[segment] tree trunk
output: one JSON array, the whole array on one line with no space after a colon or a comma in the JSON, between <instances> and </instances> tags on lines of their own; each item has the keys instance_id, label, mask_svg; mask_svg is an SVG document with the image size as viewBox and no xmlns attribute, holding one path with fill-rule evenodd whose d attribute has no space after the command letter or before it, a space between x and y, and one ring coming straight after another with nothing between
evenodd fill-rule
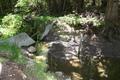
<instances>
[{"instance_id":1,"label":"tree trunk","mask_svg":"<svg viewBox=\"0 0 120 80\"><path fill-rule=\"evenodd\" d=\"M74 0L76 1L73 0L74 3L75 1L74 8L75 6L75 11L78 13L82 12L82 11L84 7L84 0Z\"/></svg>"},{"instance_id":2,"label":"tree trunk","mask_svg":"<svg viewBox=\"0 0 120 80\"><path fill-rule=\"evenodd\" d=\"M96 4L96 0L92 0L92 6L95 6Z\"/></svg>"},{"instance_id":3,"label":"tree trunk","mask_svg":"<svg viewBox=\"0 0 120 80\"><path fill-rule=\"evenodd\" d=\"M3 14L2 3L0 1L0 14Z\"/></svg>"},{"instance_id":4,"label":"tree trunk","mask_svg":"<svg viewBox=\"0 0 120 80\"><path fill-rule=\"evenodd\" d=\"M119 0L109 0L107 4L107 7L105 19L106 23L111 23L116 24L118 21L118 4Z\"/></svg>"}]
</instances>

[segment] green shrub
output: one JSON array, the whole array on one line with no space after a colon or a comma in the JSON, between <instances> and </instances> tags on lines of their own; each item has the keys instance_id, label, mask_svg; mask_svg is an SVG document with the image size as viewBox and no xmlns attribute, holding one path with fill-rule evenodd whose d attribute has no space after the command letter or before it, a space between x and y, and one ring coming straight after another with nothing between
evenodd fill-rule
<instances>
[{"instance_id":1,"label":"green shrub","mask_svg":"<svg viewBox=\"0 0 120 80\"><path fill-rule=\"evenodd\" d=\"M104 21L100 19L99 20L96 16L92 17L89 16L85 17L84 17L81 15L77 16L74 14L68 14L70 15L66 15L58 18L60 20L67 23L68 24L73 27L81 27L79 26L87 23L90 22L94 23L93 24L93 26L99 27L100 26L105 23L104 22Z\"/></svg>"},{"instance_id":2,"label":"green shrub","mask_svg":"<svg viewBox=\"0 0 120 80\"><path fill-rule=\"evenodd\" d=\"M29 12L29 0L18 0L16 5L14 6L16 7L20 7L21 10L25 12Z\"/></svg>"},{"instance_id":3,"label":"green shrub","mask_svg":"<svg viewBox=\"0 0 120 80\"><path fill-rule=\"evenodd\" d=\"M18 7L20 11L24 13L28 12L32 12L33 11L37 13L38 14L46 13L47 12L47 8L46 3L47 5L46 0L18 0L17 4L15 6L17 9Z\"/></svg>"},{"instance_id":4,"label":"green shrub","mask_svg":"<svg viewBox=\"0 0 120 80\"><path fill-rule=\"evenodd\" d=\"M1 37L5 38L15 35L18 31L22 24L22 17L20 15L14 14L8 14L7 16L3 17L1 26L0 27L0 32L4 35Z\"/></svg>"}]
</instances>

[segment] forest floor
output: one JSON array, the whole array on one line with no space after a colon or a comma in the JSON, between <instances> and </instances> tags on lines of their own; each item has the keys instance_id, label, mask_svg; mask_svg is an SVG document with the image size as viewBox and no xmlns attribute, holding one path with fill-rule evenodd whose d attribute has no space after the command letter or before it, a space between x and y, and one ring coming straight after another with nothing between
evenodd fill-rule
<instances>
[{"instance_id":1,"label":"forest floor","mask_svg":"<svg viewBox=\"0 0 120 80\"><path fill-rule=\"evenodd\" d=\"M17 64L13 62L9 61L2 63L0 67L2 67L1 76L0 75L0 80L25 80L25 78L27 78L23 71L22 72L22 68Z\"/></svg>"}]
</instances>

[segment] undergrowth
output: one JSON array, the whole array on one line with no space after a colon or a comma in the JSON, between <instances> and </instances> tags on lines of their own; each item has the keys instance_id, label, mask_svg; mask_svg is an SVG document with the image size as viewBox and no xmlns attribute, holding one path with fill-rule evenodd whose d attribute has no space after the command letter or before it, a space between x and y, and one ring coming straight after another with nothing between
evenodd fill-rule
<instances>
[{"instance_id":1,"label":"undergrowth","mask_svg":"<svg viewBox=\"0 0 120 80\"><path fill-rule=\"evenodd\" d=\"M28 66L26 70L26 73L31 76L37 78L37 80L56 80L55 76L53 76L55 75L49 72L46 72L47 65L45 61L34 61L33 65L32 66Z\"/></svg>"},{"instance_id":2,"label":"undergrowth","mask_svg":"<svg viewBox=\"0 0 120 80\"><path fill-rule=\"evenodd\" d=\"M102 15L100 16L95 15L94 13L88 13L91 14L91 15L89 15L86 13L84 13L85 15L82 14L80 15L71 14L60 17L58 17L59 20L64 22L68 24L73 27L81 27L81 26L91 22L93 25L93 26L98 27L104 24L104 17ZM92 14L94 15L93 17ZM99 17L100 17L100 18L99 19Z\"/></svg>"},{"instance_id":3,"label":"undergrowth","mask_svg":"<svg viewBox=\"0 0 120 80\"><path fill-rule=\"evenodd\" d=\"M0 37L4 39L5 38L11 37L12 36L16 34L16 32L17 34L22 24L22 17L20 15L16 14L9 14L3 17L1 22L0 29L1 36Z\"/></svg>"},{"instance_id":4,"label":"undergrowth","mask_svg":"<svg viewBox=\"0 0 120 80\"><path fill-rule=\"evenodd\" d=\"M15 44L11 44L6 41L4 41L0 43L0 52L5 53L8 55L8 59L12 61L14 61L18 63L24 64L25 63L25 59L24 56L23 56L21 51L20 48L18 48Z\"/></svg>"}]
</instances>

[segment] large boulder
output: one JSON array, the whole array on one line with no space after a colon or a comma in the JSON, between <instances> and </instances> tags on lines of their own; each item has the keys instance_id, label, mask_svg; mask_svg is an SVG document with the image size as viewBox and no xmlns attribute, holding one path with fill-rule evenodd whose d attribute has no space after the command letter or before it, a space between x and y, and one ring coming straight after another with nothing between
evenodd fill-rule
<instances>
[{"instance_id":1,"label":"large boulder","mask_svg":"<svg viewBox=\"0 0 120 80\"><path fill-rule=\"evenodd\" d=\"M24 33L19 33L19 34L8 39L8 41L10 44L14 44L20 48L21 48L22 53L26 56L32 58L33 58L34 55L32 54L36 52L36 48L34 46L35 42L31 37L30 38L28 34L27 36L27 34L23 32Z\"/></svg>"},{"instance_id":2,"label":"large boulder","mask_svg":"<svg viewBox=\"0 0 120 80\"><path fill-rule=\"evenodd\" d=\"M76 53L75 47L79 47L74 44L70 45L72 44L65 42L56 42L54 43L53 43L49 51L48 52L48 61L49 69L54 71L59 70L57 71L62 71L66 72L69 71L67 72L71 71L76 70L76 69L82 67L80 65L80 61L77 56ZM65 66L68 68L64 69L64 67Z\"/></svg>"},{"instance_id":3,"label":"large boulder","mask_svg":"<svg viewBox=\"0 0 120 80\"><path fill-rule=\"evenodd\" d=\"M12 43L16 44L18 47L27 46L29 46L35 43L36 42L25 33L21 33L8 39L9 42Z\"/></svg>"}]
</instances>

